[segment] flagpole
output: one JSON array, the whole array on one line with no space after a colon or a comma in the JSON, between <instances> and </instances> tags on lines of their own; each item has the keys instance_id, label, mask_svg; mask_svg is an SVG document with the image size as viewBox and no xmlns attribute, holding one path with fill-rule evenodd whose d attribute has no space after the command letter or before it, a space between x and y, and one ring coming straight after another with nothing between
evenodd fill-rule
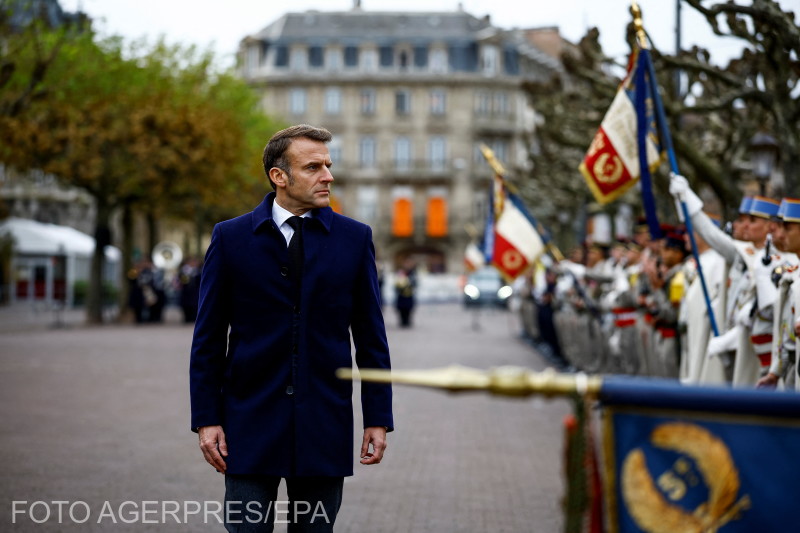
<instances>
[{"instance_id":1,"label":"flagpole","mask_svg":"<svg viewBox=\"0 0 800 533\"><path fill-rule=\"evenodd\" d=\"M675 174L680 174L669 129L667 125L665 113L658 88L655 70L651 58L647 56L647 62L648 74L651 80L653 89L653 97L657 120L667 152L671 170ZM712 306L704 274L701 265L691 220L685 200L681 196L680 201L682 213L691 244L692 254L696 263L697 271L701 284L711 327L715 337L719 336L719 332ZM648 47L640 9L636 0L632 0L631 11L634 18L634 23L637 33L637 39L643 52L647 53Z\"/></svg>"},{"instance_id":2,"label":"flagpole","mask_svg":"<svg viewBox=\"0 0 800 533\"><path fill-rule=\"evenodd\" d=\"M519 190L505 179L505 175L506 171L501 162L495 156L493 150L486 145L482 143L480 149L485 159L496 175L502 179L504 184L512 194L520 195ZM564 257L562 253L549 236L549 232L539 224L536 229L543 237L547 239L546 248L550 254L557 263L563 261Z\"/></svg>"}]
</instances>

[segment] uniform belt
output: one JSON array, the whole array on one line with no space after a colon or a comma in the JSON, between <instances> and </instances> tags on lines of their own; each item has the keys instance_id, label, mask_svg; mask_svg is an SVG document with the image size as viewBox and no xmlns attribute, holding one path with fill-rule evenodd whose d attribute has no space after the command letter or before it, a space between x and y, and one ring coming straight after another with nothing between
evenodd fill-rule
<instances>
[{"instance_id":1,"label":"uniform belt","mask_svg":"<svg viewBox=\"0 0 800 533\"><path fill-rule=\"evenodd\" d=\"M666 327L658 327L657 330L662 337L665 338L673 338L676 336L677 332L676 328Z\"/></svg>"},{"instance_id":2,"label":"uniform belt","mask_svg":"<svg viewBox=\"0 0 800 533\"><path fill-rule=\"evenodd\" d=\"M631 307L612 308L615 320L614 325L618 328L623 328L633 326L635 325L638 316L635 308Z\"/></svg>"}]
</instances>

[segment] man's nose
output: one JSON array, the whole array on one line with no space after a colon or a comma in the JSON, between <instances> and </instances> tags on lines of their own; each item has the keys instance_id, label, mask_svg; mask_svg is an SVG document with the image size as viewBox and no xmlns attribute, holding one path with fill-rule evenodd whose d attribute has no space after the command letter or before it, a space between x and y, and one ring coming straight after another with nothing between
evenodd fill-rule
<instances>
[{"instance_id":1,"label":"man's nose","mask_svg":"<svg viewBox=\"0 0 800 533\"><path fill-rule=\"evenodd\" d=\"M325 167L323 175L321 179L321 181L326 182L330 182L334 181L334 178L329 168Z\"/></svg>"}]
</instances>

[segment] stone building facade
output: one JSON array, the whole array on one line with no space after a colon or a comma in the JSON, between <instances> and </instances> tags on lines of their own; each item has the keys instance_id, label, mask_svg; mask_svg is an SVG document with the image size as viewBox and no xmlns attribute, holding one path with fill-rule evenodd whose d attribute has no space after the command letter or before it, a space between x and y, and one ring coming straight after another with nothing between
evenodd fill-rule
<instances>
[{"instance_id":1,"label":"stone building facade","mask_svg":"<svg viewBox=\"0 0 800 533\"><path fill-rule=\"evenodd\" d=\"M409 256L428 272L462 272L464 250L473 232L480 231L485 217L490 170L480 154L480 144L485 142L508 168L525 169L535 114L522 88L523 82L548 77L560 69L559 61L535 46L537 30L503 30L492 25L488 17L479 18L460 10L449 12L371 12L356 6L351 11L287 13L256 34L240 41L240 75L261 92L264 111L290 124L305 123L327 127L335 136L330 148L334 166L334 199L337 210L372 226L379 259L394 267ZM541 31L558 36L552 28Z\"/></svg>"}]
</instances>

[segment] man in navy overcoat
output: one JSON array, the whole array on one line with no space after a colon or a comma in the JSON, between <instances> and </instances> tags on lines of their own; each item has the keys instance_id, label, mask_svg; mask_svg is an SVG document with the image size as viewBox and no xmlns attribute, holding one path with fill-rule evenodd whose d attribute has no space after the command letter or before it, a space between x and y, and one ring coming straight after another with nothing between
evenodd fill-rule
<instances>
[{"instance_id":1,"label":"man in navy overcoat","mask_svg":"<svg viewBox=\"0 0 800 533\"><path fill-rule=\"evenodd\" d=\"M192 429L199 433L200 446L207 461L226 477L226 528L230 531L271 531L278 484L284 477L290 500L289 519L298 518L289 531L330 531L341 501L343 477L353 475L353 424L352 383L335 378L335 369L352 366L351 335L358 367L390 369L390 358L381 308L371 228L334 212L330 209L331 161L327 145L332 135L324 129L299 124L273 135L264 151L264 168L274 189L252 212L215 225L203 268L199 304L190 362ZM386 446L386 431L392 431L391 386L363 383L361 397L364 426L360 457L362 464L379 464Z\"/></svg>"}]
</instances>

